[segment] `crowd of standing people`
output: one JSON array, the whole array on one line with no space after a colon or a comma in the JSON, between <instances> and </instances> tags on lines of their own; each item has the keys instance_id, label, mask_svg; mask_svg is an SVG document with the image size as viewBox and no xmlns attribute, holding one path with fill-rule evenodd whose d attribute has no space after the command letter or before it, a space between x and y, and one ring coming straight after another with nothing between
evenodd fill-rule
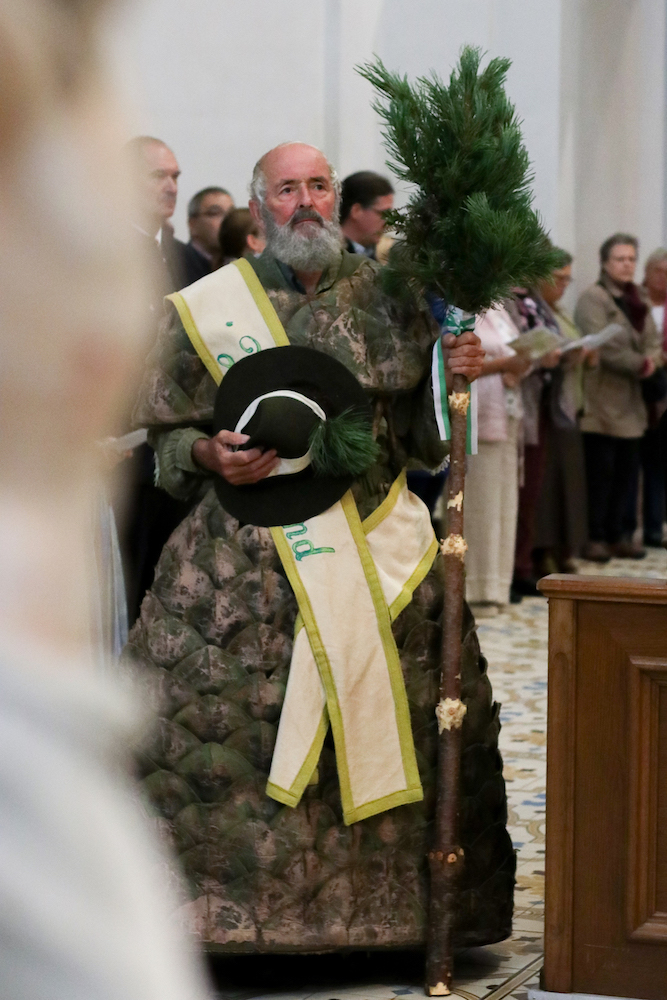
<instances>
[{"instance_id":1,"label":"crowd of standing people","mask_svg":"<svg viewBox=\"0 0 667 1000\"><path fill-rule=\"evenodd\" d=\"M467 596L478 616L491 615L507 603L536 593L539 576L554 572L577 572L577 558L603 563L615 558L642 559L648 546L662 546L665 511L665 458L660 420L667 406L667 380L664 369L664 308L667 291L667 250L658 249L647 258L642 285L634 283L639 243L633 235L617 232L601 244L599 279L579 296L573 318L562 308L561 299L572 279L573 258L565 250L550 279L533 288L515 289L512 297L479 318L476 328L488 356L480 383L479 454L471 458L466 503L466 534L469 547Z\"/></svg>"},{"instance_id":2,"label":"crowd of standing people","mask_svg":"<svg viewBox=\"0 0 667 1000\"><path fill-rule=\"evenodd\" d=\"M641 559L649 546L661 546L665 508L664 452L659 421L667 405L667 377L664 370L665 300L667 293L667 249L658 249L647 258L642 285L634 283L639 241L630 234L616 233L601 244L599 280L580 295L573 317L564 309L561 300L572 280L573 257L563 249L559 268L537 287L514 289L512 296L478 318L476 328L487 355L479 385L478 454L469 458L466 504L467 598L478 616L493 615L506 604L538 593L537 580L549 572L576 572L579 558L603 563L613 557ZM226 188L212 185L191 196L188 205L189 243L176 240L170 223L175 207L180 172L175 155L161 140L141 135L128 144L138 182L140 212L134 226L151 262L156 293L149 306L157 330L163 296L242 256L260 256L266 241L261 221L247 207L236 207ZM130 621L135 620L164 542L186 513L184 505L155 487L153 455L147 445L133 456L130 511L122 520ZM393 208L394 191L389 179L371 171L358 171L342 182L340 224L346 249L386 264L392 241L386 230L385 213ZM443 511L442 491L447 472L409 471L410 487L425 500L437 520ZM600 344L588 337L607 330Z\"/></svg>"},{"instance_id":3,"label":"crowd of standing people","mask_svg":"<svg viewBox=\"0 0 667 1000\"><path fill-rule=\"evenodd\" d=\"M267 244L263 221L253 215L248 207L236 207L228 189L214 184L193 194L187 205L189 241L185 243L176 238L171 221L176 207L180 169L175 153L161 140L151 136L137 136L127 144L126 152L138 194L132 226L152 280L153 295L146 304L149 341L154 342L163 313L163 296L189 285L222 266L244 256L259 257ZM122 468L121 484L114 505L119 531L127 595L129 627L137 619L143 598L152 583L155 568L164 544L188 512L190 506L171 496L156 484L155 459L151 448L146 443L135 449ZM361 171L347 177L341 184L340 213L341 235L346 250L385 263L391 240L386 236L384 214L393 207L394 190L388 179L370 171ZM441 476L433 480L440 488ZM130 427L129 414L124 431Z\"/></svg>"}]
</instances>

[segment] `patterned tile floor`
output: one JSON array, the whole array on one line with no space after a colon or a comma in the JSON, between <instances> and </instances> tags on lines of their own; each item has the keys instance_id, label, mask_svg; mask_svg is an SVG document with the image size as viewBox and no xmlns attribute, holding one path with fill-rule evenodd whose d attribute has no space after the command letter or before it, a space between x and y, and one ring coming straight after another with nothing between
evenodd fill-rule
<instances>
[{"instance_id":1,"label":"patterned tile floor","mask_svg":"<svg viewBox=\"0 0 667 1000\"><path fill-rule=\"evenodd\" d=\"M498 945L468 950L457 957L453 996L469 1000L527 1000L529 989L537 987L541 963L544 910L544 855L548 607L544 598L529 598L494 617L483 619L477 624L482 649L489 662L489 673L496 700L502 702L502 728L500 740L508 795L510 831L518 856L513 937ZM226 960L215 967L219 1000L391 1000L398 997L423 995L421 957L406 953L371 955L288 957ZM650 548L646 560L614 560L605 566L581 562L579 571L588 575L667 577L667 551Z\"/></svg>"}]
</instances>

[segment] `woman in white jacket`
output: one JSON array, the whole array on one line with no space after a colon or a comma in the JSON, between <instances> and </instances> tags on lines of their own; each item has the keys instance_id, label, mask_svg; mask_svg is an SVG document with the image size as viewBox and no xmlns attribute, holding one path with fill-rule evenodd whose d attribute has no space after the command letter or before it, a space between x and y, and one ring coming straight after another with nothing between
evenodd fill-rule
<instances>
[{"instance_id":1,"label":"woman in white jacket","mask_svg":"<svg viewBox=\"0 0 667 1000\"><path fill-rule=\"evenodd\" d=\"M521 334L503 305L498 305L477 318L475 329L486 352L482 376L478 381L478 454L469 458L468 464L465 513L465 532L468 545L466 576L467 599L477 617L492 615L509 602L514 560L521 447L522 405L518 382L530 370L531 362L507 345Z\"/></svg>"}]
</instances>

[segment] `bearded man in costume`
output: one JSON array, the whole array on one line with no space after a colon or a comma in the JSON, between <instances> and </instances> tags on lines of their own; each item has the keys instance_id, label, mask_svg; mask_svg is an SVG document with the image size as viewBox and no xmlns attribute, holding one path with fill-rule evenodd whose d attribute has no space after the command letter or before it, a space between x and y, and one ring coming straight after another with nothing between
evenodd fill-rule
<instances>
[{"instance_id":1,"label":"bearded man in costume","mask_svg":"<svg viewBox=\"0 0 667 1000\"><path fill-rule=\"evenodd\" d=\"M378 264L343 250L337 219L339 185L321 151L291 142L267 152L254 169L250 209L266 230L267 248L259 258L219 270L172 297L150 364L134 419L150 429L162 484L174 497L200 500L166 545L124 656L154 696L161 719L142 757L145 787L189 879L192 899L181 907L184 920L206 945L221 951L322 951L339 948L419 947L425 944L428 903L427 853L432 841L444 572L426 510L406 489L403 470L410 459L437 468L446 454L435 419L430 361L439 330L423 302L394 300L383 291ZM213 486L248 496L271 475L281 478L281 456L272 448L247 447L243 420L213 433L214 403L223 372L251 352L290 344L342 361L363 389L371 414L378 457L332 510L298 524L269 528L224 509ZM506 801L498 743L499 721L470 613L465 612L461 698L468 707L463 726L461 828L466 860L454 937L460 947L500 940L510 934L515 860L506 828ZM353 588L362 562L377 614L378 645L386 671L364 688L369 629L358 625L366 595ZM483 354L474 334L445 338L449 371L477 378ZM353 538L347 581L345 565L319 562L340 546L323 546L316 533L339 510L345 510L335 529ZM359 665L343 662L336 675L337 643L365 662L351 684L345 675Z\"/></svg>"}]
</instances>

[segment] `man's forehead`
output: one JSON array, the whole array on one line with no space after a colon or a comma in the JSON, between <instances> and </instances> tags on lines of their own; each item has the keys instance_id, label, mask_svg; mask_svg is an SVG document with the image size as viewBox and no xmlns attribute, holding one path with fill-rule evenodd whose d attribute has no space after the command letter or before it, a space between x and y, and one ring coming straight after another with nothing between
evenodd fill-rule
<instances>
[{"instance_id":1,"label":"man's forehead","mask_svg":"<svg viewBox=\"0 0 667 1000\"><path fill-rule=\"evenodd\" d=\"M291 144L270 151L264 158L263 168L267 181L270 185L278 184L289 180L312 180L319 179L331 181L329 165L323 153L314 147L298 144Z\"/></svg>"},{"instance_id":2,"label":"man's forehead","mask_svg":"<svg viewBox=\"0 0 667 1000\"><path fill-rule=\"evenodd\" d=\"M233 201L231 195L221 192L210 192L202 197L202 205L207 204L219 204L224 205Z\"/></svg>"},{"instance_id":3,"label":"man's forehead","mask_svg":"<svg viewBox=\"0 0 667 1000\"><path fill-rule=\"evenodd\" d=\"M142 150L143 154L144 160L149 170L160 169L179 171L178 163L174 154L167 146L161 143L147 143Z\"/></svg>"}]
</instances>

